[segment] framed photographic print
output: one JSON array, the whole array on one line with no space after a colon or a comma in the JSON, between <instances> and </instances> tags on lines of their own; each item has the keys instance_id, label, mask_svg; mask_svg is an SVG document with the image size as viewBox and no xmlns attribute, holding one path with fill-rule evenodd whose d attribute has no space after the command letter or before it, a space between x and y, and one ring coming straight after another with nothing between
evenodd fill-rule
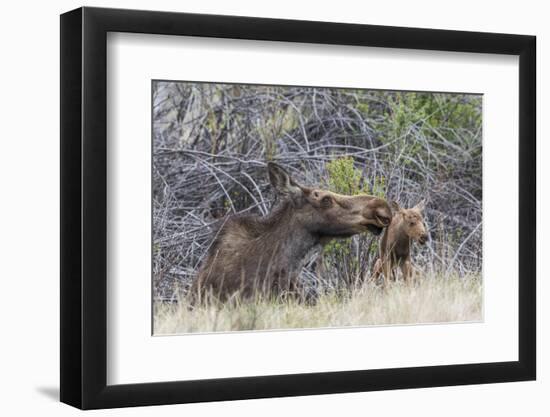
<instances>
[{"instance_id":1,"label":"framed photographic print","mask_svg":"<svg viewBox=\"0 0 550 417\"><path fill-rule=\"evenodd\" d=\"M531 380L536 376L535 257L535 38L530 36L145 11L82 8L61 15L61 401L85 409Z\"/></svg>"}]
</instances>

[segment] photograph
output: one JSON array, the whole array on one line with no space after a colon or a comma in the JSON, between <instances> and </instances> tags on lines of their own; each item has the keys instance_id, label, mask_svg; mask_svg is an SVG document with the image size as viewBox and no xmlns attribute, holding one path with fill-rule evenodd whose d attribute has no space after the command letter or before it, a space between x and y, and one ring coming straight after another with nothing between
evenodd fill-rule
<instances>
[{"instance_id":1,"label":"photograph","mask_svg":"<svg viewBox=\"0 0 550 417\"><path fill-rule=\"evenodd\" d=\"M520 6L492 18L493 10L456 9L445 18L403 4L382 15L370 6L309 7L294 2L289 10L254 10L224 2L197 10L79 6L63 6L56 31L29 34L29 47L16 47L22 68L35 68L47 47L35 48L49 34L59 53L46 54L57 61L43 68L57 81L28 84L44 94L6 94L16 114L11 123L9 181L24 197L7 190L8 202L26 216L19 222L6 215L20 241L6 240L13 249L7 283L16 282L9 311L21 311L21 266L38 269L26 317L13 320L18 350L41 339L46 350L22 371L17 365L7 374L36 387L32 396L15 394L8 405L15 410L34 402L43 410L47 398L81 410L129 407L147 414L153 405L181 415L182 408L203 410L240 416L264 414L267 399L272 415L368 409L375 413L436 415L425 407L437 387L436 413L454 401L456 415L487 413L537 414L544 404L536 346L549 335L540 331L538 256L541 188L537 113L541 37L550 33L541 14ZM36 119L35 125L59 130L58 146L51 146L40 133L18 140L16 132ZM41 111L22 111L34 96L59 98L60 104ZM37 225L58 226L31 257L28 242L40 241ZM44 279L47 261L58 270L58 286ZM48 168L54 173L58 193L41 183ZM31 22L38 27L52 26L46 11ZM54 221L42 210L49 197ZM456 403L457 391L471 398ZM5 79L31 79L23 73ZM51 253L59 237L58 257Z\"/></svg>"},{"instance_id":2,"label":"photograph","mask_svg":"<svg viewBox=\"0 0 550 417\"><path fill-rule=\"evenodd\" d=\"M476 322L483 321L482 156L483 95L474 93L382 90L327 87L237 84L172 80L152 80L151 93L152 142L152 335L173 335L197 333Z\"/></svg>"}]
</instances>

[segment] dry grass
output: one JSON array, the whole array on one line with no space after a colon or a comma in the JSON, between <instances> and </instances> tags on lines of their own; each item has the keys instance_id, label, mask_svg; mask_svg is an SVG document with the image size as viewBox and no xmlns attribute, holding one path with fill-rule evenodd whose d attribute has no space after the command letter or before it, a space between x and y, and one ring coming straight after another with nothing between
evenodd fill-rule
<instances>
[{"instance_id":1,"label":"dry grass","mask_svg":"<svg viewBox=\"0 0 550 417\"><path fill-rule=\"evenodd\" d=\"M469 276L462 278L425 278L414 286L404 284L400 282L390 284L385 290L371 285L365 285L348 297L339 297L334 294L328 294L321 297L315 305L307 305L292 301L279 302L267 301L237 305L207 306L190 310L184 300L177 303L168 303L156 302L154 308L154 335L206 332L239 331L303 328L404 324L476 321L482 320L482 279L478 276Z\"/></svg>"}]
</instances>

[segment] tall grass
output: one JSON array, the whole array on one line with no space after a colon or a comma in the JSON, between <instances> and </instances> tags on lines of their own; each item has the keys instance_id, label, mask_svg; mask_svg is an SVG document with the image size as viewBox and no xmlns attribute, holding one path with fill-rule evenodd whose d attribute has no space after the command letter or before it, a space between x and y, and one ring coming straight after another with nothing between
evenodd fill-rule
<instances>
[{"instance_id":1,"label":"tall grass","mask_svg":"<svg viewBox=\"0 0 550 417\"><path fill-rule=\"evenodd\" d=\"M320 296L316 304L312 306L292 300L279 301L267 300L237 304L210 305L191 308L183 298L174 303L156 301L154 305L154 335L208 332L241 331L284 329L296 329L329 327L410 324L450 322L482 321L482 281L480 275L456 276L443 277L428 275L413 285L407 285L401 281L389 283L387 287L383 288L370 283L363 284L360 288L344 293L329 292Z\"/></svg>"}]
</instances>

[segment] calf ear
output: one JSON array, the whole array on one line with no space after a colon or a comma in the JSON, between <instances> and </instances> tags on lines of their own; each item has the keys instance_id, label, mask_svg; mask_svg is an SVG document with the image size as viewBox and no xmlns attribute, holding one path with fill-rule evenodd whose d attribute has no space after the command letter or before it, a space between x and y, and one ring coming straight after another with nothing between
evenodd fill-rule
<instances>
[{"instance_id":1,"label":"calf ear","mask_svg":"<svg viewBox=\"0 0 550 417\"><path fill-rule=\"evenodd\" d=\"M400 205L394 200L393 199L390 203L391 208L394 213L396 213L400 211L401 209Z\"/></svg>"},{"instance_id":2,"label":"calf ear","mask_svg":"<svg viewBox=\"0 0 550 417\"><path fill-rule=\"evenodd\" d=\"M269 180L271 184L277 192L278 194L294 198L302 196L302 189L282 167L272 162L268 162L267 166L268 170Z\"/></svg>"},{"instance_id":3,"label":"calf ear","mask_svg":"<svg viewBox=\"0 0 550 417\"><path fill-rule=\"evenodd\" d=\"M421 200L414 208L416 210L420 212L422 212L425 208L425 200Z\"/></svg>"}]
</instances>

